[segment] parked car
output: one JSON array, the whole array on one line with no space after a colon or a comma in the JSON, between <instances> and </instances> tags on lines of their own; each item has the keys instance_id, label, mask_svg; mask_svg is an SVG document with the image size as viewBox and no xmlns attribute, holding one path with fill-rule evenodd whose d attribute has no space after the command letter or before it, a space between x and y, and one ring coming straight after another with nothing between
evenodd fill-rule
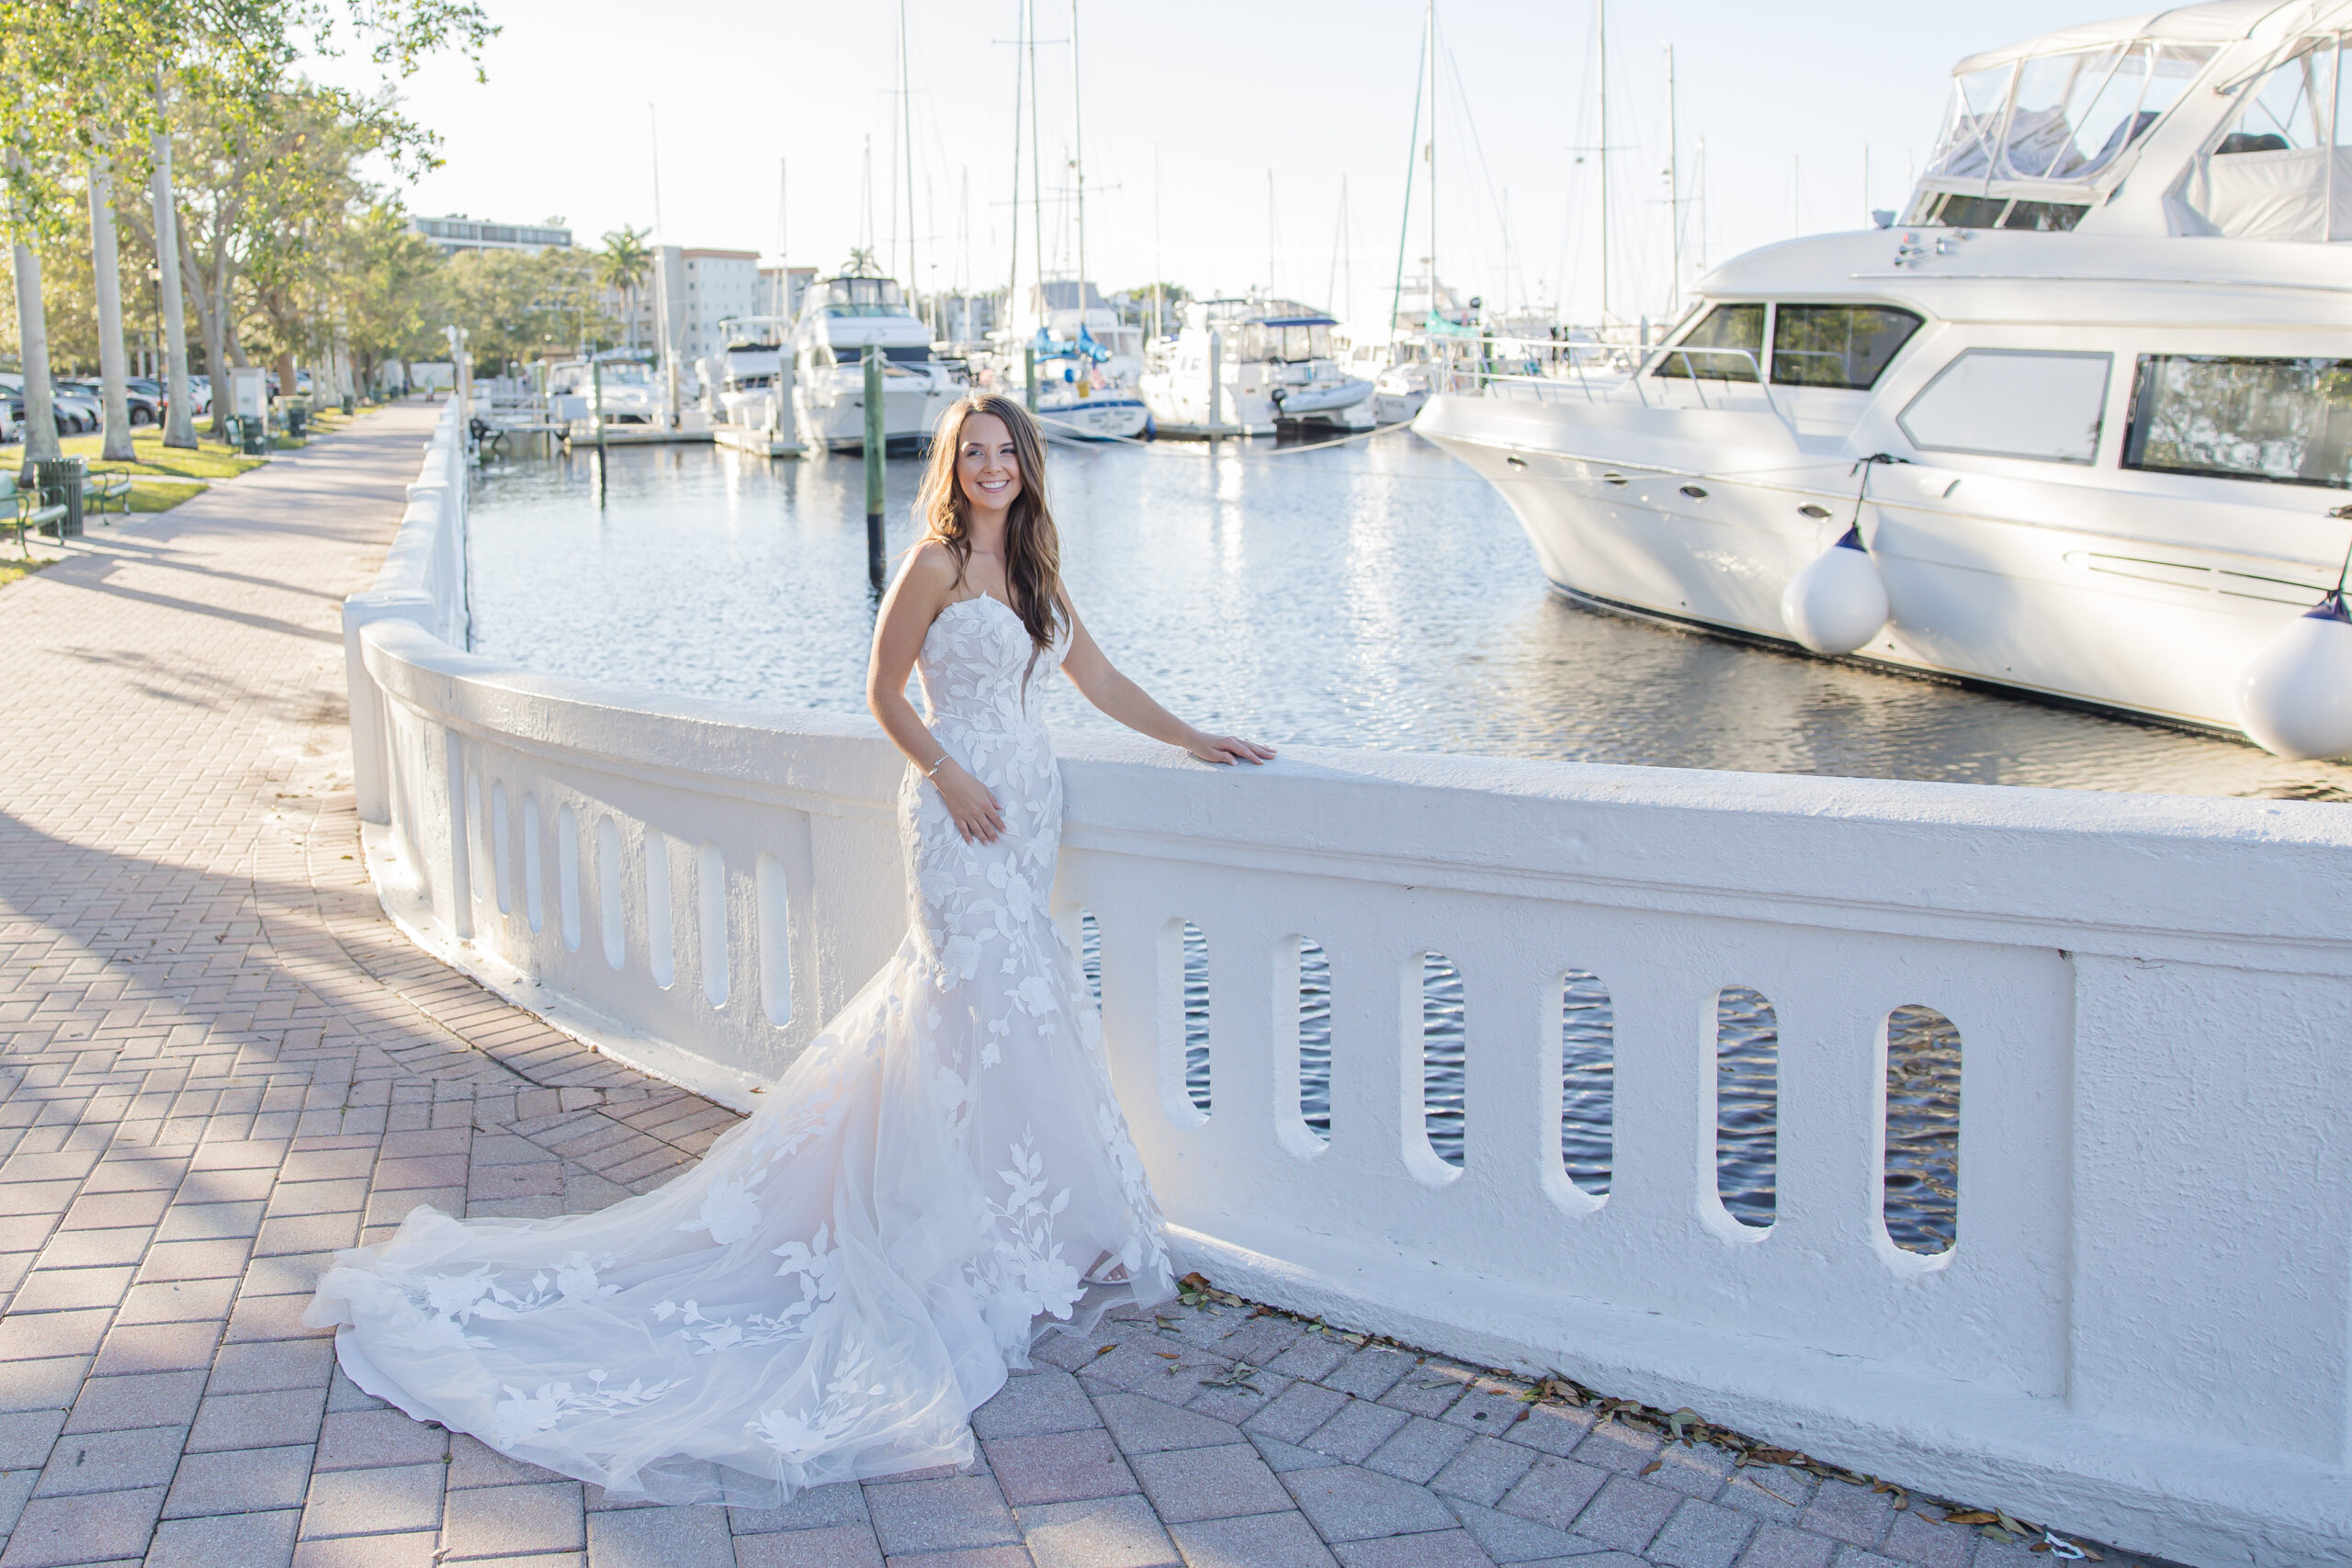
<instances>
[{"instance_id":1,"label":"parked car","mask_svg":"<svg viewBox=\"0 0 2352 1568\"><path fill-rule=\"evenodd\" d=\"M71 419L74 434L86 434L102 429L102 405L98 398L76 391L70 383L52 383L51 396L53 407L62 421Z\"/></svg>"},{"instance_id":2,"label":"parked car","mask_svg":"<svg viewBox=\"0 0 2352 1568\"><path fill-rule=\"evenodd\" d=\"M98 427L96 405L52 387L52 419L61 436L82 434ZM20 373L0 371L0 395L9 398L12 408L12 423L21 425L24 418L24 383Z\"/></svg>"},{"instance_id":3,"label":"parked car","mask_svg":"<svg viewBox=\"0 0 2352 1568\"><path fill-rule=\"evenodd\" d=\"M191 374L187 378L192 419L200 420L209 417L211 410L212 396L209 377ZM167 393L158 399L159 420L168 416L169 400Z\"/></svg>"},{"instance_id":4,"label":"parked car","mask_svg":"<svg viewBox=\"0 0 2352 1568\"><path fill-rule=\"evenodd\" d=\"M161 399L157 396L141 390L136 380L126 379L126 412L132 427L153 424L158 422ZM104 393L103 383L84 378L58 383L62 387L96 403L101 412L101 425L103 422Z\"/></svg>"}]
</instances>

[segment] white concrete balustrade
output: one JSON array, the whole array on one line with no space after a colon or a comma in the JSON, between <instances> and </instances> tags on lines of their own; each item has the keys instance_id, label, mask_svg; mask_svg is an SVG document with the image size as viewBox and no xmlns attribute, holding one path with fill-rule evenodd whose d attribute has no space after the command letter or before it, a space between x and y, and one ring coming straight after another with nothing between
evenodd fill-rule
<instances>
[{"instance_id":1,"label":"white concrete balustrade","mask_svg":"<svg viewBox=\"0 0 2352 1568\"><path fill-rule=\"evenodd\" d=\"M1263 770L1213 770L1147 743L1083 736L1063 744L1069 813L1057 906L1069 928L1093 915L1112 1069L1185 1265L1255 1297L1489 1363L1550 1370L1906 1483L2196 1563L2352 1562L2352 816L2336 805L2101 795L1303 750ZM899 942L909 918L892 816L903 764L865 721L625 690L528 671L462 652L463 486L452 413L378 587L349 605L354 747L372 867L389 906L421 942L614 1053L746 1109ZM1935 1257L1895 1248L1883 1221L1888 1014L1908 1004L1944 1013L1962 1039L1957 1244ZM1769 998L1779 1025L1777 1211L1769 1229L1738 1224L1716 1198L1716 998L1736 985ZM1613 1179L1605 1200L1572 1185L1561 1168L1561 978L1597 975L1614 1009ZM1436 1158L1424 1134L1422 955L1435 951L1460 969L1466 1021L1464 1150L1459 1168ZM1330 1137L1299 1117L1297 956L1301 938L1329 955ZM1182 926L1207 938L1211 1111L1185 1094Z\"/></svg>"}]
</instances>

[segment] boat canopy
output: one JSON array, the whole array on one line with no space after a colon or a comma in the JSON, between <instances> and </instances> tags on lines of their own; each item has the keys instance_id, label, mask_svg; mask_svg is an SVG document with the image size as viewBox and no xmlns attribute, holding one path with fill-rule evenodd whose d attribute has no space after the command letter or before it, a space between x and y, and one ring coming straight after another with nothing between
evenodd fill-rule
<instances>
[{"instance_id":1,"label":"boat canopy","mask_svg":"<svg viewBox=\"0 0 2352 1568\"><path fill-rule=\"evenodd\" d=\"M2008 65L2027 58L2092 50L2144 41L2183 44L2214 44L2242 40L2250 36L2256 25L2280 8L2279 0L2217 0L2213 3L2178 7L2069 27L2018 44L1970 56L1954 66L1954 76L1966 76L1985 69Z\"/></svg>"},{"instance_id":2,"label":"boat canopy","mask_svg":"<svg viewBox=\"0 0 2352 1568\"><path fill-rule=\"evenodd\" d=\"M1942 131L1905 220L1956 227L2068 231L2085 222L2111 231L2321 241L2352 239L2352 0L2222 0L2075 27L1959 62Z\"/></svg>"}]
</instances>

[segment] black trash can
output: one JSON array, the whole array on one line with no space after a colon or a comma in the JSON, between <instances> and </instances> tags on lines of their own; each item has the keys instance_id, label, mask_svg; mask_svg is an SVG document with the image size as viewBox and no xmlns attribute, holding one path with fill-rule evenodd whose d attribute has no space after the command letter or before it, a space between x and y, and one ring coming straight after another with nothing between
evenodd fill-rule
<instances>
[{"instance_id":1,"label":"black trash can","mask_svg":"<svg viewBox=\"0 0 2352 1568\"><path fill-rule=\"evenodd\" d=\"M76 457L42 460L36 463L36 483L42 505L62 504L66 509L63 516L43 525L42 531L59 538L82 536L84 531L83 515L85 459Z\"/></svg>"},{"instance_id":2,"label":"black trash can","mask_svg":"<svg viewBox=\"0 0 2352 1568\"><path fill-rule=\"evenodd\" d=\"M231 415L228 421L230 440L241 454L251 456L266 456L270 448L266 417Z\"/></svg>"},{"instance_id":3,"label":"black trash can","mask_svg":"<svg viewBox=\"0 0 2352 1568\"><path fill-rule=\"evenodd\" d=\"M305 436L309 411L306 403L296 401L287 403L285 411L285 422L288 436L299 440Z\"/></svg>"}]
</instances>

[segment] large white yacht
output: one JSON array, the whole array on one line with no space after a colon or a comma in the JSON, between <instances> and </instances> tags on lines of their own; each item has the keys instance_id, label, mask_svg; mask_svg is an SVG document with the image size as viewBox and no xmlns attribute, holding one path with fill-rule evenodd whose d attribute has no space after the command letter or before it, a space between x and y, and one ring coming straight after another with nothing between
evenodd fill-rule
<instances>
[{"instance_id":1,"label":"large white yacht","mask_svg":"<svg viewBox=\"0 0 2352 1568\"><path fill-rule=\"evenodd\" d=\"M1172 343L1160 345L1158 358L1142 378L1143 395L1161 433L1272 434L1283 423L1322 423L1351 428L1368 423L1372 381L1348 374L1334 358L1332 316L1291 300L1256 297L1188 302L1182 329Z\"/></svg>"},{"instance_id":2,"label":"large white yacht","mask_svg":"<svg viewBox=\"0 0 2352 1568\"><path fill-rule=\"evenodd\" d=\"M2287 754L2318 755L2318 741L2282 742L2256 710L2278 698L2270 655L2327 620L2352 644L2336 587L2352 539L2352 303L2340 243L2352 239L2352 84L2339 96L2352 1L2225 0L2068 30L1963 61L1939 150L1896 229L1803 239L1745 254L1702 280L1697 302L1660 347L1606 375L1563 344L1553 364L1460 357L1415 428L1488 477L1517 512L1549 580L1564 593L1609 608L2254 738ZM2352 667L2327 666L2308 700L2352 709Z\"/></svg>"},{"instance_id":3,"label":"large white yacht","mask_svg":"<svg viewBox=\"0 0 2352 1568\"><path fill-rule=\"evenodd\" d=\"M791 394L801 441L820 450L862 450L865 440L865 384L862 358L867 344L878 345L887 357L884 377L885 442L926 442L940 414L963 391L968 378L962 363L935 356L928 326L909 309L898 281L879 276L846 275L811 284L792 337L796 374Z\"/></svg>"}]
</instances>

